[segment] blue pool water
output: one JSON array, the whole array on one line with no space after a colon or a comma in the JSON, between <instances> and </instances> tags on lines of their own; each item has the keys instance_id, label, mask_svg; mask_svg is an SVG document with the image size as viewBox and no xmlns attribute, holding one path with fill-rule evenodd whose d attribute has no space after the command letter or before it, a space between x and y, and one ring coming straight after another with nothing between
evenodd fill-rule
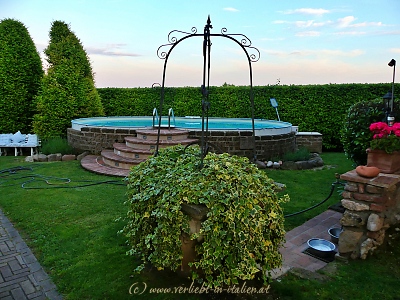
<instances>
[{"instance_id":1,"label":"blue pool water","mask_svg":"<svg viewBox=\"0 0 400 300\"><path fill-rule=\"evenodd\" d=\"M72 129L79 130L83 127L96 127L119 128L136 128L153 127L153 117L149 116L130 116L128 117L102 117L84 118L72 120ZM252 122L250 118L209 118L208 125L208 130L252 130ZM255 119L255 130L277 130L281 133L286 133L292 131L292 124L286 122L260 119ZM201 130L202 124L202 119L199 117L176 117L170 119L170 123L171 127L184 129L197 130ZM168 127L168 116L162 116L162 127Z\"/></svg>"}]
</instances>

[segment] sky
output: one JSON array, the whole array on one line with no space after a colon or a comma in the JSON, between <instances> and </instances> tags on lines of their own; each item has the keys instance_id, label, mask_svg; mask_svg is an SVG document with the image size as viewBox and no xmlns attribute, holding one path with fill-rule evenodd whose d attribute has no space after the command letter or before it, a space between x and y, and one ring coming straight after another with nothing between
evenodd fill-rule
<instances>
[{"instance_id":1,"label":"sky","mask_svg":"<svg viewBox=\"0 0 400 300\"><path fill-rule=\"evenodd\" d=\"M165 86L201 86L203 79L202 36L197 36L184 39L171 50L167 63L157 56L157 50L161 45L168 44L168 34L174 30L190 33L194 26L201 35L209 15L213 34L220 34L222 28L227 28L227 34L244 34L260 54L258 61L251 63L253 86L273 85L278 83L282 85L332 84L349 83L392 83L394 68L387 65L390 60L400 61L400 0L288 0L284 1L260 0L211 0L6 0L0 0L0 20L10 18L18 20L26 26L44 62L46 58L42 51L48 46L51 24L55 21L65 21L80 40L90 59L97 87L148 87L162 83L164 64L166 68ZM215 36L211 38L210 86L220 86L225 83L237 85L250 85L249 65L245 51L234 41L225 37ZM186 33L176 33L178 39L185 37ZM249 54L254 53L247 48Z\"/></svg>"}]
</instances>

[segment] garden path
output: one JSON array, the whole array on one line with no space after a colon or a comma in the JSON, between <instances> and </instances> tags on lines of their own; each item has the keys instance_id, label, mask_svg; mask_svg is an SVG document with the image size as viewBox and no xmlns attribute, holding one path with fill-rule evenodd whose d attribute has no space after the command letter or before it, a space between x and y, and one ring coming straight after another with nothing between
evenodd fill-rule
<instances>
[{"instance_id":1,"label":"garden path","mask_svg":"<svg viewBox=\"0 0 400 300\"><path fill-rule=\"evenodd\" d=\"M61 300L62 296L57 291L56 287L41 266L34 255L23 240L18 232L0 209L0 299L5 300L23 300L27 299L36 300L48 299L53 300Z\"/></svg>"},{"instance_id":2,"label":"garden path","mask_svg":"<svg viewBox=\"0 0 400 300\"><path fill-rule=\"evenodd\" d=\"M304 253L302 252L308 248L307 241L312 238L321 238L330 241L330 236L328 232L329 228L334 227L341 227L340 220L343 214L329 209L301 225L287 232L285 236L286 242L280 250L283 257L283 264L281 268L274 270L273 275L274 278L278 277L284 274L294 267L301 268L310 271L316 271L326 266L328 263Z\"/></svg>"}]
</instances>

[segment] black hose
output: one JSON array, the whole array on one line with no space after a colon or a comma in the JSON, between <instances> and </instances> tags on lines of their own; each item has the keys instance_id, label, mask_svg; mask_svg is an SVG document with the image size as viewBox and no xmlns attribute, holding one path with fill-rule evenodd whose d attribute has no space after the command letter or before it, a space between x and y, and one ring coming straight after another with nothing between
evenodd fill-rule
<instances>
[{"instance_id":1,"label":"black hose","mask_svg":"<svg viewBox=\"0 0 400 300\"><path fill-rule=\"evenodd\" d=\"M97 185L102 184L106 184L127 185L119 180L91 181L92 180L73 181L68 178L63 178L51 176L45 176L37 174L22 175L17 177L10 178L8 177L12 175L16 175L18 171L22 171L24 170L29 171L33 171L33 167L23 167L19 166L1 170L0 171L0 186L13 186L17 184L4 184L10 181L15 181L23 179L27 179L21 185L22 188L29 189L39 189L62 188L72 188L85 187ZM26 185L36 181L43 181L48 185L45 187L29 187ZM66 185L72 183L83 183L78 185ZM59 181L55 184L54 181Z\"/></svg>"},{"instance_id":2,"label":"black hose","mask_svg":"<svg viewBox=\"0 0 400 300\"><path fill-rule=\"evenodd\" d=\"M302 213L306 212L319 206L326 202L332 195L335 187L337 185L344 185L344 183L338 181L338 178L336 181L331 184L331 189L329 194L325 199L318 203L310 207L303 210L286 215L284 215L284 218L286 218L298 215Z\"/></svg>"}]
</instances>

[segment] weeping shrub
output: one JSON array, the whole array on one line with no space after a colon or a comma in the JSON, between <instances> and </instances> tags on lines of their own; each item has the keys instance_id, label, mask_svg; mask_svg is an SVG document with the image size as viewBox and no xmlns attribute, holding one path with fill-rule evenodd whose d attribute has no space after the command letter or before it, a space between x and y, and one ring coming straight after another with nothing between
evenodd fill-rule
<instances>
[{"instance_id":1,"label":"weeping shrub","mask_svg":"<svg viewBox=\"0 0 400 300\"><path fill-rule=\"evenodd\" d=\"M266 283L269 271L282 265L282 259L279 249L284 240L284 218L280 203L288 200L288 196L278 197L273 180L243 157L209 153L204 159L204 167L200 169L199 147L192 147L185 150L182 145L165 149L161 149L157 157L152 157L131 170L128 179L128 199L125 204L129 206L126 225L121 232L125 234L131 247L128 254L138 256L143 263L135 270L140 273L148 262L160 269L176 270L181 266L182 254L180 237L182 233L190 234L188 225L189 217L181 211L181 205L185 203L205 205L208 209L207 219L203 222L199 234L192 234L190 239L196 239L201 235L205 239L195 247L200 259L192 264L198 270L202 270L205 283L210 286L237 284L239 279L250 280L259 275ZM200 274L195 271L192 279L198 278Z\"/></svg>"}]
</instances>

